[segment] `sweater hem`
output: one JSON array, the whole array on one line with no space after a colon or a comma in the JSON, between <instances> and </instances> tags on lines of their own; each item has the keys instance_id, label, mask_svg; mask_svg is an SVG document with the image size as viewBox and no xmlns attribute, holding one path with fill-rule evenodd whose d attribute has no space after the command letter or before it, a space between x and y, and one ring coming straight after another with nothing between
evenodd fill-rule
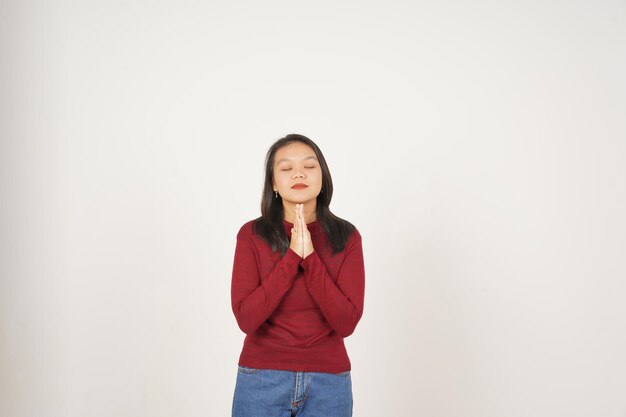
<instances>
[{"instance_id":1,"label":"sweater hem","mask_svg":"<svg viewBox=\"0 0 626 417\"><path fill-rule=\"evenodd\" d=\"M237 366L243 366L255 369L268 370L280 370L294 372L317 372L337 374L344 372L351 371L351 366L334 366L306 365L298 365L296 366L270 362L257 362L253 360L240 360Z\"/></svg>"}]
</instances>

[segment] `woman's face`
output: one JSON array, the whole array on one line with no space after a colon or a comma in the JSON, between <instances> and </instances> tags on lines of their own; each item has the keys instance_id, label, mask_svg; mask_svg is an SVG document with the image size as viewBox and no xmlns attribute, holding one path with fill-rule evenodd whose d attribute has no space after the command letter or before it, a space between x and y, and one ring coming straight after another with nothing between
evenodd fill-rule
<instances>
[{"instance_id":1,"label":"woman's face","mask_svg":"<svg viewBox=\"0 0 626 417\"><path fill-rule=\"evenodd\" d=\"M295 141L278 149L274 158L274 178L273 189L279 193L283 200L284 204L294 204L307 203L315 205L316 199L322 188L322 172L315 153L311 147L301 142ZM299 188L292 188L297 184L303 184L307 187Z\"/></svg>"}]
</instances>

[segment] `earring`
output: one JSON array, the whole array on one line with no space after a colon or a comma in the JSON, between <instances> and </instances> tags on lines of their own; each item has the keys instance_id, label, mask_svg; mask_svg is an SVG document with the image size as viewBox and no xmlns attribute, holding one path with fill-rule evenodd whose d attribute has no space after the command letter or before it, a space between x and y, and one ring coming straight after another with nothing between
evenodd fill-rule
<instances>
[{"instance_id":1,"label":"earring","mask_svg":"<svg viewBox=\"0 0 626 417\"><path fill-rule=\"evenodd\" d=\"M275 191L275 196L276 200L278 197L278 193L279 192Z\"/></svg>"}]
</instances>

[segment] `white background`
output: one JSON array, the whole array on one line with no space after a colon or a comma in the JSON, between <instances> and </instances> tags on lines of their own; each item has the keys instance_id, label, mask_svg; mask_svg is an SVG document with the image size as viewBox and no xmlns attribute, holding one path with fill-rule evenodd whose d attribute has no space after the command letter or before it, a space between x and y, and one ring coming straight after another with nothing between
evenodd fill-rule
<instances>
[{"instance_id":1,"label":"white background","mask_svg":"<svg viewBox=\"0 0 626 417\"><path fill-rule=\"evenodd\" d=\"M350 1L229 1L1 1L0 5L0 242L0 415L10 417L229 416L243 335L230 308L230 279L236 232L243 223L259 215L265 153L273 141L292 131L312 138L325 153L335 184L332 212L354 223L362 233L366 268L365 315L346 344L351 359L355 417L385 416L480 417L626 417L626 267L623 260L626 249L626 3L622 1Z\"/></svg>"}]
</instances>

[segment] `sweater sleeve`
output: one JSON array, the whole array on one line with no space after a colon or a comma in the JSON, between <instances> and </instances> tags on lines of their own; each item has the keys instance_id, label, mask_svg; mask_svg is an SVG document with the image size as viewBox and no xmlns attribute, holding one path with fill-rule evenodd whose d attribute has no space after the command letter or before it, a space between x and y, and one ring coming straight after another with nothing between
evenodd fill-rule
<instances>
[{"instance_id":1,"label":"sweater sleeve","mask_svg":"<svg viewBox=\"0 0 626 417\"><path fill-rule=\"evenodd\" d=\"M262 281L259 271L254 248L249 236L240 231L237 236L237 240L234 258L231 285L231 306L239 327L244 333L249 334L255 332L275 310L288 290L292 285L297 274L301 257L290 248L269 274Z\"/></svg>"},{"instance_id":2,"label":"sweater sleeve","mask_svg":"<svg viewBox=\"0 0 626 417\"><path fill-rule=\"evenodd\" d=\"M344 260L339 270L336 282L330 277L323 263L315 250L300 262L304 270L304 276L306 288L319 306L323 314L333 329L342 337L347 337L352 334L362 315L364 302L365 277L361 235L356 229L346 245Z\"/></svg>"}]
</instances>

